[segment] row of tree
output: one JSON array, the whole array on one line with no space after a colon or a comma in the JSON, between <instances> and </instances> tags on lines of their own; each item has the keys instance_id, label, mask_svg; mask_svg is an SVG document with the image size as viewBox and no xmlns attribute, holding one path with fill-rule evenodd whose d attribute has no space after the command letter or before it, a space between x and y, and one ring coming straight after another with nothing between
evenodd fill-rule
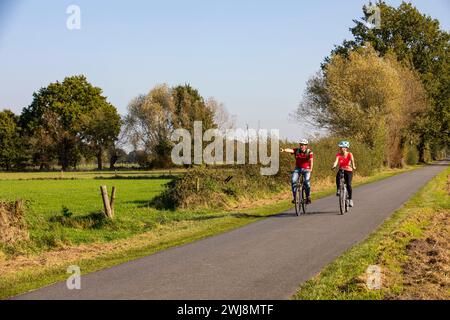
<instances>
[{"instance_id":1,"label":"row of tree","mask_svg":"<svg viewBox=\"0 0 450 320\"><path fill-rule=\"evenodd\" d=\"M53 83L33 94L33 101L19 116L8 110L0 111L0 167L7 170L19 170L30 166L45 170L57 164L64 170L77 167L81 160L96 159L98 168L102 170L105 155L112 169L118 160L129 162L133 161L142 166L166 167L171 165L170 156L171 145L170 136L174 129L181 127L192 130L194 120L202 120L204 129L233 125L231 120L223 105L211 98L205 101L197 90L188 85L182 85L171 88L165 85L157 86L146 95L141 95L132 100L128 107L128 114L122 118L115 107L107 101L100 88L92 86L83 75L64 78L62 82ZM125 145L134 146L133 151L128 154L123 150Z\"/></svg>"},{"instance_id":2,"label":"row of tree","mask_svg":"<svg viewBox=\"0 0 450 320\"><path fill-rule=\"evenodd\" d=\"M393 166L403 166L406 146L417 145L420 161L425 161L430 157L435 158L441 150L450 146L450 108L449 91L450 87L449 48L450 33L440 29L438 21L422 14L409 3L403 3L397 8L392 7L381 1L376 4L380 10L381 16L380 29L368 26L367 21L372 13L363 7L364 17L360 20L354 20L355 26L350 29L355 39L344 41L342 45L337 46L325 60L320 71L308 81L304 97L295 114L299 121L308 121L313 125L328 129L332 133L344 137L353 138L365 143L371 148L378 148L386 164Z\"/></svg>"}]
</instances>

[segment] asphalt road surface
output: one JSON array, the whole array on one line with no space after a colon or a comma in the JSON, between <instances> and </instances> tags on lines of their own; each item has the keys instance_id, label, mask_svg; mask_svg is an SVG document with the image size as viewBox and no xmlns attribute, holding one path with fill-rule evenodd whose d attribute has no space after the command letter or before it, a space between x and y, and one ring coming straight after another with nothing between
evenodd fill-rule
<instances>
[{"instance_id":1,"label":"asphalt road surface","mask_svg":"<svg viewBox=\"0 0 450 320\"><path fill-rule=\"evenodd\" d=\"M336 195L314 201L308 208L310 213L299 217L291 210L216 236L159 252L155 254L83 276L81 276L81 290L68 290L65 281L15 297L17 299L288 299L295 293L300 284L317 274L327 265L352 246L364 239L433 177L448 166L448 161L391 177L384 180L354 188L354 197L355 207L348 213L342 216L338 214L338 203Z\"/></svg>"}]
</instances>

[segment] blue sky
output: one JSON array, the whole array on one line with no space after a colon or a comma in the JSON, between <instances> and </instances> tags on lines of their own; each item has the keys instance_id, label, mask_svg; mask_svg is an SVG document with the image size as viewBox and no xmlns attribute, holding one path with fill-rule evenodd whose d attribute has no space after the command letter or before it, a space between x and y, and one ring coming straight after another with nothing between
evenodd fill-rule
<instances>
[{"instance_id":1,"label":"blue sky","mask_svg":"<svg viewBox=\"0 0 450 320\"><path fill-rule=\"evenodd\" d=\"M125 114L128 102L138 94L146 93L157 84L164 83L171 85L190 83L206 98L212 96L224 103L230 113L237 115L237 125L257 128L259 121L261 128L278 128L282 137L294 139L307 134L302 126L289 120L289 113L295 109L301 99L306 80L319 69L320 64L334 46L350 36L348 29L353 25L352 19L361 17L361 6L369 1L356 0L336 1L224 1L201 0L183 1L153 1L21 0L0 0L0 109L8 108L18 113L32 101L32 93L52 82L74 74L85 74L90 82L102 88L109 101L115 105L121 114ZM440 20L442 29L450 30L450 2L446 0L419 0L412 2L420 11ZM66 8L73 3L81 8L81 30L66 29ZM402 1L386 1L396 7Z\"/></svg>"}]
</instances>

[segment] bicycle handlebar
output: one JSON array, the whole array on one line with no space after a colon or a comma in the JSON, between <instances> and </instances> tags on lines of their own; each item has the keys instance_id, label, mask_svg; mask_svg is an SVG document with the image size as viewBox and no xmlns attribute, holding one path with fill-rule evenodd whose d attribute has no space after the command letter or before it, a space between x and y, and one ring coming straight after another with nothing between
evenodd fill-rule
<instances>
[{"instance_id":1,"label":"bicycle handlebar","mask_svg":"<svg viewBox=\"0 0 450 320\"><path fill-rule=\"evenodd\" d=\"M334 171L336 169L341 170L345 170L337 167L332 167L331 170ZM356 171L356 168L352 168L353 171Z\"/></svg>"}]
</instances>

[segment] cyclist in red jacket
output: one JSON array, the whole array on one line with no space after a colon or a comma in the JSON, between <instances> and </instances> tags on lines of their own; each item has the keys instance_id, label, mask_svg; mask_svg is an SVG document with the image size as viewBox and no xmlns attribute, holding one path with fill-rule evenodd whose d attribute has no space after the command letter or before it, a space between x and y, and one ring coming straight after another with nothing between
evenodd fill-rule
<instances>
[{"instance_id":1,"label":"cyclist in red jacket","mask_svg":"<svg viewBox=\"0 0 450 320\"><path fill-rule=\"evenodd\" d=\"M350 144L348 141L342 141L338 143L339 151L336 155L336 159L333 165L332 169L335 169L337 165L339 165L339 169L344 170L344 176L347 187L349 202L349 206L353 208L352 192L352 188L351 184L353 175L353 171L356 167L354 157L352 153L348 151ZM336 176L336 181L337 191L336 195L339 196L340 181L339 176L339 170Z\"/></svg>"},{"instance_id":2,"label":"cyclist in red jacket","mask_svg":"<svg viewBox=\"0 0 450 320\"><path fill-rule=\"evenodd\" d=\"M310 179L311 173L313 169L313 153L308 147L308 143L309 143L307 139L301 139L299 143L299 147L292 149L288 148L284 149L281 149L281 152L285 152L290 153L295 155L296 165L291 179L292 185L292 191L294 200L291 202L295 203L296 183L299 177L299 174L303 174L304 178L304 183L306 191L307 200L307 204L311 204L310 187Z\"/></svg>"}]
</instances>

